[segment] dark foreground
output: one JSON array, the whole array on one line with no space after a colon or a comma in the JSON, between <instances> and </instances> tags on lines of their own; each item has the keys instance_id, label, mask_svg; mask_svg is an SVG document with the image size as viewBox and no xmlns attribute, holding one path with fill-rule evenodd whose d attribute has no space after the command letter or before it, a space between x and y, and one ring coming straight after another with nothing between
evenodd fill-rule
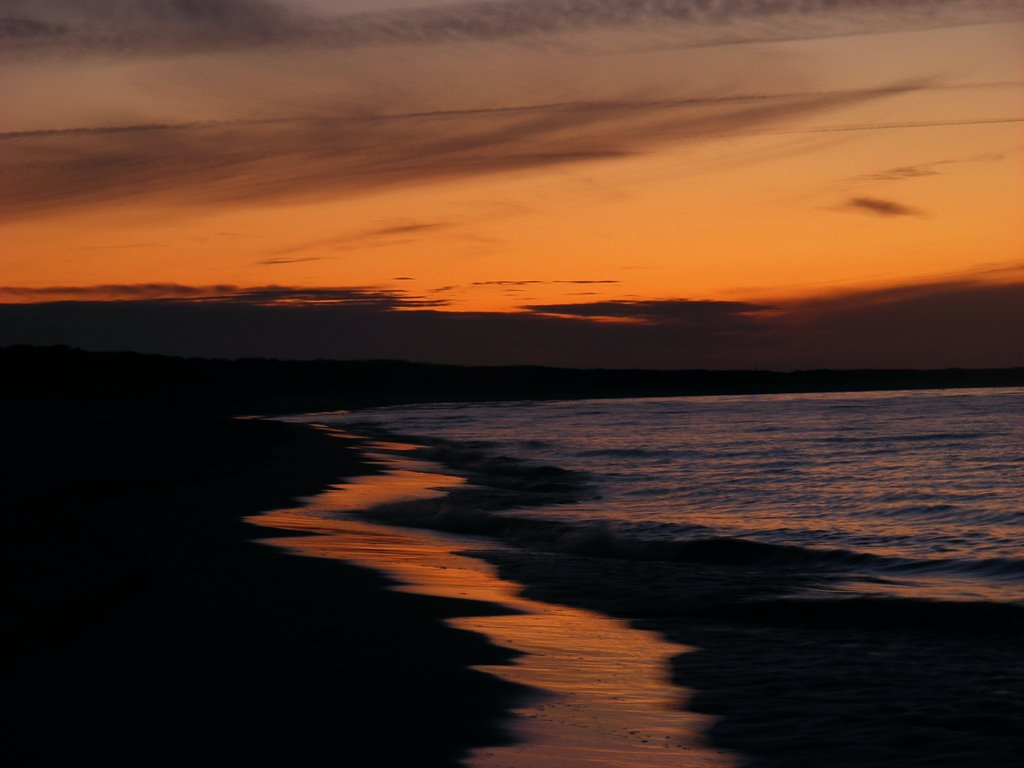
<instances>
[{"instance_id":1,"label":"dark foreground","mask_svg":"<svg viewBox=\"0 0 1024 768\"><path fill-rule=\"evenodd\" d=\"M1024 385L1024 370L761 373L568 371L555 369L471 369L386 362L353 363L195 360L22 347L0 350L4 464L0 468L0 555L7 571L1 611L0 759L6 765L147 764L153 761L280 760L302 765L326 760L358 765L452 766L473 746L501 743L500 722L518 691L469 667L506 660L510 653L444 624L445 617L495 611L494 606L391 592L384 577L340 562L295 557L251 542L272 532L244 524L243 517L285 506L347 475L369 471L349 444L307 427L230 418L239 414L331 409L413 401L590 397L960 386ZM999 739L983 764L961 750L949 733L1013 730L1016 709L983 693L1010 689L974 679L968 645L914 629L892 649L881 649L844 627L793 627L753 616L747 604L739 616L701 617L695 623L647 622L678 641L706 649L676 660L676 681L700 691L692 706L721 718L711 740L764 766L821 766L821 754L857 754L858 745L880 737L857 724L878 719L864 709L891 697L904 726L889 730L897 757L926 739L944 757L927 765L1017 765ZM937 669L957 707L922 724L913 720L918 707L943 705L918 700L918 692L932 689L909 673L863 701L849 699L849 680L878 679L897 669ZM778 695L801 675L821 717L793 730L784 716L791 704ZM1019 632L1014 629L985 668L1018 680ZM540 596L556 600L583 590L518 573L513 563L498 564ZM616 614L606 589L591 607ZM842 744L822 745L823 734L840 734ZM617 584L601 571L588 583ZM685 617L693 606L663 606ZM870 666L879 657L908 663Z\"/></svg>"},{"instance_id":2,"label":"dark foreground","mask_svg":"<svg viewBox=\"0 0 1024 768\"><path fill-rule=\"evenodd\" d=\"M381 765L451 766L468 747L501 741L497 726L512 688L467 666L500 661L509 655L477 636L446 627L443 618L488 610L488 606L391 592L382 576L341 563L290 556L247 540L273 533L242 523L242 516L290 505L293 496L313 493L343 475L366 471L348 444L307 427L151 410L95 408L8 402L3 441L11 458L3 476L2 556L10 571L2 615L4 640L0 761L7 765L63 765L101 760L111 765L176 759L202 765L217 759L366 764L354 756L366 751Z\"/></svg>"}]
</instances>

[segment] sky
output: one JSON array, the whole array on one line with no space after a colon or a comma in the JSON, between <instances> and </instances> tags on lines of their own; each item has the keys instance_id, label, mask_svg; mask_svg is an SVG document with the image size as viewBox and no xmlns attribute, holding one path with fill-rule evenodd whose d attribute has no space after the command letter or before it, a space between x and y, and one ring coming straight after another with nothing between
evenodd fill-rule
<instances>
[{"instance_id":1,"label":"sky","mask_svg":"<svg viewBox=\"0 0 1024 768\"><path fill-rule=\"evenodd\" d=\"M994 367L1024 363L1024 0L14 0L0 1L0 344L35 343L210 356L400 358L433 362L665 368Z\"/></svg>"}]
</instances>

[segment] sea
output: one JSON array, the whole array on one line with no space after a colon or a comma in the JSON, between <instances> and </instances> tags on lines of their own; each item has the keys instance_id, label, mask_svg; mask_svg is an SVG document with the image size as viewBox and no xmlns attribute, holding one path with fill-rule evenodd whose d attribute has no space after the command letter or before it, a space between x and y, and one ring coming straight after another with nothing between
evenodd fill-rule
<instances>
[{"instance_id":1,"label":"sea","mask_svg":"<svg viewBox=\"0 0 1024 768\"><path fill-rule=\"evenodd\" d=\"M704 739L745 766L1021 766L1024 759L1024 388L410 405L300 417L373 442L378 456L413 457L455 480L428 497L394 500L358 511L376 524L445 531L480 543L468 548L533 599L574 606L619 619L691 649L669 661L668 679L691 692L685 707L711 717Z\"/></svg>"}]
</instances>

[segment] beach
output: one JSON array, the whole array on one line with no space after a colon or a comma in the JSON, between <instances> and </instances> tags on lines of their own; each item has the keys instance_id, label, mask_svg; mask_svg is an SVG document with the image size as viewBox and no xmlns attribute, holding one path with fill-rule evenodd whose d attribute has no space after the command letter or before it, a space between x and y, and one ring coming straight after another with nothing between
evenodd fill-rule
<instances>
[{"instance_id":1,"label":"beach","mask_svg":"<svg viewBox=\"0 0 1024 768\"><path fill-rule=\"evenodd\" d=\"M476 602L396 593L379 574L337 561L295 557L250 541L267 533L242 522L243 516L287 506L348 475L372 472L348 443L306 426L170 412L160 409L60 408L51 403L46 410L13 410L4 436L14 456L5 475L4 560L12 565L14 593L5 613L3 754L6 765L66 764L91 759L120 765L158 760L279 759L302 764L333 754L345 762L368 750L382 763L449 766L473 746L503 742L499 720L519 689L468 667L505 661L511 655L476 635L446 626L448 617L488 613L491 607Z\"/></svg>"},{"instance_id":2,"label":"beach","mask_svg":"<svg viewBox=\"0 0 1024 768\"><path fill-rule=\"evenodd\" d=\"M0 768L233 764L370 768L1024 768L1024 226L1024 0L0 0L0 708Z\"/></svg>"},{"instance_id":3,"label":"beach","mask_svg":"<svg viewBox=\"0 0 1024 768\"><path fill-rule=\"evenodd\" d=\"M189 380L178 360L142 360L180 373L142 386L119 375L50 380L84 382L77 396L28 398L26 386L6 398L3 559L12 568L4 621L3 756L9 765L61 764L90 758L120 765L154 760L275 759L306 765L332 754L349 763L452 767L654 765L810 767L1017 766L1024 748L1019 727L1024 710L1018 519L1013 508L1020 389L459 403L263 418L243 416L253 395L221 383L217 398L171 386ZM339 406L381 395L368 388L334 395ZM305 393L289 402L307 411L327 397ZM264 384L260 402L281 404L277 391ZM105 396L104 381L135 391Z\"/></svg>"}]
</instances>

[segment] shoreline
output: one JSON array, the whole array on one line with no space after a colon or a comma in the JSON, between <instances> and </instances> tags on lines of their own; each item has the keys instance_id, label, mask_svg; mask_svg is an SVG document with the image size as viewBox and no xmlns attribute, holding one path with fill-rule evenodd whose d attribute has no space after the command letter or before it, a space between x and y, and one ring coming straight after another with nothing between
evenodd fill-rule
<instances>
[{"instance_id":1,"label":"shoreline","mask_svg":"<svg viewBox=\"0 0 1024 768\"><path fill-rule=\"evenodd\" d=\"M527 535L523 551L514 546L522 530L535 533L535 523L513 516L487 522L466 513L465 504L486 503L486 495L455 487L444 502L395 503L359 519L394 524L397 537L408 526L426 529L426 537L474 534L506 540L513 546L469 546L470 554L496 568L497 578L523 586L518 594L528 600L584 609L660 635L666 642L691 649L672 658L669 672L680 691L690 691L687 710L714 719L703 744L761 766L901 766L924 764L957 768L968 765L1017 766L1023 743L1015 726L1024 710L1020 657L1021 610L1018 606L934 601L902 597L796 596L805 588L826 584L830 573L720 557L673 560L622 557L608 551L534 551ZM475 484L488 482L472 472L472 443L458 445L439 438L418 455L442 461ZM374 439L399 440L402 432L362 429ZM504 476L489 455L475 458L494 472L499 486Z\"/></svg>"},{"instance_id":2,"label":"shoreline","mask_svg":"<svg viewBox=\"0 0 1024 768\"><path fill-rule=\"evenodd\" d=\"M442 500L465 483L463 477L444 473L444 467L412 455L419 446L373 441L366 444L370 458L381 463L382 471L327 490L292 509L276 510L250 519L273 534L261 542L302 555L339 560L370 568L395 579L398 592L470 600L486 608L477 614L450 618L447 623L478 634L518 655L508 662L477 667L496 677L526 690L504 725L515 737L509 744L478 747L465 758L465 768L530 768L549 765L570 768L597 765L642 766L646 768L677 766L680 760L699 768L732 768L734 757L708 747L702 735L714 720L687 710L681 703L695 693L668 680L671 659L696 649L666 641L657 632L640 630L606 614L524 597L525 584L502 579L485 554L493 549L504 551L508 546L485 538L372 521L363 514L369 506L388 507ZM280 538L281 530L314 535Z\"/></svg>"},{"instance_id":3,"label":"shoreline","mask_svg":"<svg viewBox=\"0 0 1024 768\"><path fill-rule=\"evenodd\" d=\"M381 759L423 766L452 766L472 748L508 741L499 724L520 690L470 667L507 662L514 655L477 635L450 628L445 620L488 610L471 602L398 593L384 575L346 563L297 557L252 542L267 532L242 521L245 516L289 506L345 477L374 471L350 445L306 426L264 421L191 416L159 410L83 410L72 406L14 417L6 438L23 448L4 482L6 555L13 565L17 594L4 616L5 662L3 753L7 765L63 764L91 757L115 764L144 761L153 753L180 759L283 759L301 763L373 750Z\"/></svg>"}]
</instances>

